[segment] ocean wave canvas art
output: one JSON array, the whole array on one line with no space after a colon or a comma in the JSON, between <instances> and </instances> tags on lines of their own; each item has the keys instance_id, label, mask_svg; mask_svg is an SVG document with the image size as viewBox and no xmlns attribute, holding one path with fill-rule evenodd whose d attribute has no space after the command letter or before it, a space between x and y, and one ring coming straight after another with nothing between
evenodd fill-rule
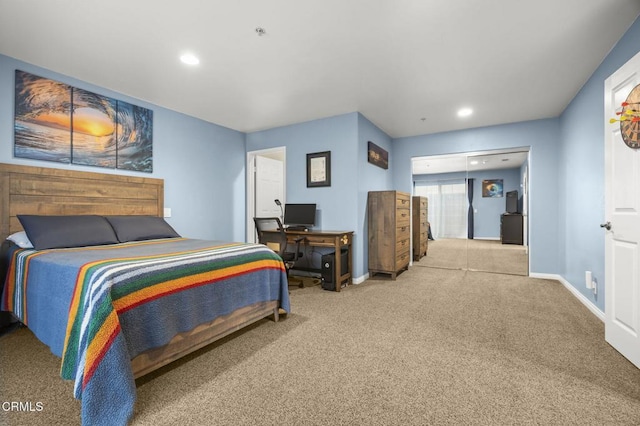
<instances>
[{"instance_id":1,"label":"ocean wave canvas art","mask_svg":"<svg viewBox=\"0 0 640 426\"><path fill-rule=\"evenodd\" d=\"M153 110L134 105L22 71L16 70L15 98L14 155L21 158L130 170L151 173L153 169L153 151L152 146Z\"/></svg>"},{"instance_id":2,"label":"ocean wave canvas art","mask_svg":"<svg viewBox=\"0 0 640 426\"><path fill-rule=\"evenodd\" d=\"M16 71L15 97L14 154L17 157L65 163L71 162L71 99L72 87L62 83L40 77L20 71Z\"/></svg>"}]
</instances>

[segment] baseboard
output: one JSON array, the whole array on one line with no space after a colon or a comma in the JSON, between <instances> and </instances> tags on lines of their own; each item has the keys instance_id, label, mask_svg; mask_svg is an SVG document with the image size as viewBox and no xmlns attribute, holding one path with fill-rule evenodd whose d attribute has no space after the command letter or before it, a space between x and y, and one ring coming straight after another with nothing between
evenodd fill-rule
<instances>
[{"instance_id":1,"label":"baseboard","mask_svg":"<svg viewBox=\"0 0 640 426\"><path fill-rule=\"evenodd\" d=\"M558 281L568 290L599 319L603 322L605 322L605 313L601 310L591 301L580 292L566 280L562 276L554 274L531 273L528 275L532 278L549 279Z\"/></svg>"},{"instance_id":2,"label":"baseboard","mask_svg":"<svg viewBox=\"0 0 640 426\"><path fill-rule=\"evenodd\" d=\"M365 273L364 275L356 278L355 277L352 279L352 283L355 284L360 284L365 281L369 278L369 273Z\"/></svg>"}]
</instances>

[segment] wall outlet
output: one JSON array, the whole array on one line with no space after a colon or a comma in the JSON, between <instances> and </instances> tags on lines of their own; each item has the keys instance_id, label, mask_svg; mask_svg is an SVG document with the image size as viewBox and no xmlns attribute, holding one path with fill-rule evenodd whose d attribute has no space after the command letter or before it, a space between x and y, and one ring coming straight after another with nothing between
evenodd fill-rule
<instances>
[{"instance_id":1,"label":"wall outlet","mask_svg":"<svg viewBox=\"0 0 640 426\"><path fill-rule=\"evenodd\" d=\"M171 209L172 208L164 208L164 212L163 216L166 218L170 218L172 214Z\"/></svg>"},{"instance_id":2,"label":"wall outlet","mask_svg":"<svg viewBox=\"0 0 640 426\"><path fill-rule=\"evenodd\" d=\"M587 289L592 289L593 287L593 283L592 272L590 271L585 271L585 284Z\"/></svg>"}]
</instances>

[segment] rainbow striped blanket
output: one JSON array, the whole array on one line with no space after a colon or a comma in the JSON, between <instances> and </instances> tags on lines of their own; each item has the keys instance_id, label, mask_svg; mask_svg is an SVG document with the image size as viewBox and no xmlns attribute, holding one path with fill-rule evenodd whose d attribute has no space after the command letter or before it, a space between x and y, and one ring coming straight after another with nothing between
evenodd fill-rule
<instances>
[{"instance_id":1,"label":"rainbow striped blanket","mask_svg":"<svg viewBox=\"0 0 640 426\"><path fill-rule=\"evenodd\" d=\"M36 250L22 249L14 251L2 299L2 309L11 311L57 354L62 356L61 377L75 381L75 397L82 400L82 424L126 424L132 416L135 397L135 385L130 360L144 351L166 344L176 335L247 305L265 301L278 300L281 308L289 312L289 301L285 269L280 258L262 244L226 243L177 238L77 249Z\"/></svg>"}]
</instances>

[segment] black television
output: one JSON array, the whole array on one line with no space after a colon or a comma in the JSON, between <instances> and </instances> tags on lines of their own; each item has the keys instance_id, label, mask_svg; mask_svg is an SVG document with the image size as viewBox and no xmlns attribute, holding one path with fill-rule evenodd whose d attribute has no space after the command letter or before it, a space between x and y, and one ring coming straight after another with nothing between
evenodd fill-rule
<instances>
[{"instance_id":1,"label":"black television","mask_svg":"<svg viewBox=\"0 0 640 426\"><path fill-rule=\"evenodd\" d=\"M518 192L519 191L515 190L514 191L510 191L506 193L506 213L508 213L515 214L520 213L519 208L519 201Z\"/></svg>"},{"instance_id":2,"label":"black television","mask_svg":"<svg viewBox=\"0 0 640 426\"><path fill-rule=\"evenodd\" d=\"M316 204L285 204L284 211L284 225L289 228L306 229L315 226L316 212Z\"/></svg>"}]
</instances>

